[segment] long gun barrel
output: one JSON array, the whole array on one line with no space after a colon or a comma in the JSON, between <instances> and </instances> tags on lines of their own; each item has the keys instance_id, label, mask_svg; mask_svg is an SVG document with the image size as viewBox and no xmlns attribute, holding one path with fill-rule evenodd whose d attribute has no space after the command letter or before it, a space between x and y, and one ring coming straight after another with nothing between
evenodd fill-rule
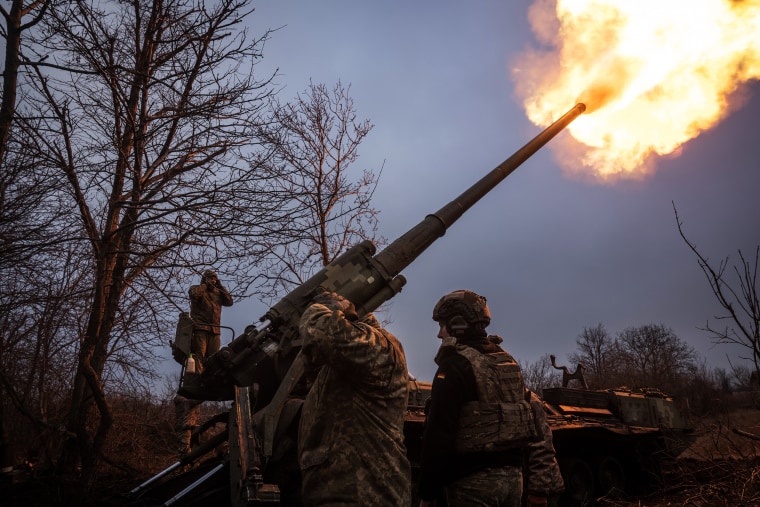
<instances>
[{"instance_id":1,"label":"long gun barrel","mask_svg":"<svg viewBox=\"0 0 760 507\"><path fill-rule=\"evenodd\" d=\"M579 103L507 159L449 203L433 214L428 215L424 220L397 239L376 256L376 261L390 273L398 273L412 262L439 237L443 236L448 228L470 208L575 119L585 111L586 107L583 103Z\"/></svg>"},{"instance_id":2,"label":"long gun barrel","mask_svg":"<svg viewBox=\"0 0 760 507\"><path fill-rule=\"evenodd\" d=\"M300 317L319 287L336 292L353 302L360 316L373 311L400 291L407 280L399 273L410 264L452 225L464 213L575 119L585 111L585 104L579 103L503 162L456 198L435 213L426 216L423 220L376 255L375 245L367 240L349 249L269 309L261 320L261 329L250 326L227 346L209 358L200 378L185 378L179 393L198 399L233 399L233 386L258 386L257 406L265 406L271 401L280 383L300 350L298 327Z\"/></svg>"}]
</instances>

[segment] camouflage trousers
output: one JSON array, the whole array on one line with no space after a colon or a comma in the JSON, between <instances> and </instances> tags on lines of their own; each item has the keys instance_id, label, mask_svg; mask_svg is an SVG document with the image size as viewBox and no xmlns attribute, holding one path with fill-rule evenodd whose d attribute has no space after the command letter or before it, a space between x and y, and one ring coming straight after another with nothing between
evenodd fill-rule
<instances>
[{"instance_id":1,"label":"camouflage trousers","mask_svg":"<svg viewBox=\"0 0 760 507\"><path fill-rule=\"evenodd\" d=\"M219 351L221 339L219 334L210 331L195 329L193 331L191 343L191 350L196 359L196 367L199 374L202 370L206 359L210 356Z\"/></svg>"},{"instance_id":2,"label":"camouflage trousers","mask_svg":"<svg viewBox=\"0 0 760 507\"><path fill-rule=\"evenodd\" d=\"M188 399L178 394L173 400L175 407L175 432L177 437L178 451L180 455L190 453L192 446L192 431L198 425L199 413L200 411L199 406L202 401Z\"/></svg>"},{"instance_id":3,"label":"camouflage trousers","mask_svg":"<svg viewBox=\"0 0 760 507\"><path fill-rule=\"evenodd\" d=\"M446 492L447 506L452 507L476 506L481 507L520 507L522 494L522 471L520 467L502 467L500 468L487 468L452 482L446 486Z\"/></svg>"}]
</instances>

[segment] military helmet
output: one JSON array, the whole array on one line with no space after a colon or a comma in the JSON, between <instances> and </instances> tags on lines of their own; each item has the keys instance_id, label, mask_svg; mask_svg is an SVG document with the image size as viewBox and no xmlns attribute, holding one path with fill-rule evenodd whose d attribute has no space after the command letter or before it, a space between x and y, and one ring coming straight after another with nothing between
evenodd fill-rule
<instances>
[{"instance_id":1,"label":"military helmet","mask_svg":"<svg viewBox=\"0 0 760 507\"><path fill-rule=\"evenodd\" d=\"M433 320L446 326L448 332L453 336L463 336L470 328L483 329L490 324L490 311L487 305L486 298L468 290L457 290L442 297L435 306L433 312Z\"/></svg>"}]
</instances>

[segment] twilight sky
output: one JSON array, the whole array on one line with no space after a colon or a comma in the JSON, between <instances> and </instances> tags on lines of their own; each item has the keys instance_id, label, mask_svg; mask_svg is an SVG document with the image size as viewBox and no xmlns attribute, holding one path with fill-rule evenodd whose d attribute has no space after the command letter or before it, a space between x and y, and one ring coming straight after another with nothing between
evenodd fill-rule
<instances>
[{"instance_id":1,"label":"twilight sky","mask_svg":"<svg viewBox=\"0 0 760 507\"><path fill-rule=\"evenodd\" d=\"M711 344L709 335L698 328L722 313L694 257L678 234L673 209L675 203L688 238L714 263L728 256L736 262L738 249L751 259L760 240L760 138L756 122L760 115L760 85L755 81L747 91L747 103L710 130L682 146L680 156L658 160L656 172L645 180L599 184L563 175L551 142L478 203L403 272L409 282L381 317L392 320L388 327L404 343L410 372L423 381L432 381L437 328L430 315L439 296L456 289L471 289L487 298L493 317L489 332L504 336L506 349L525 364L553 352L563 364L583 329L602 323L613 336L629 326L664 324L697 350L711 367L726 367L744 351ZM511 62L535 40L527 20L528 0L456 1L257 0L249 27L257 37L264 29L281 27L264 47L264 59L258 68L265 72L279 68L282 102L307 89L310 79L316 83L349 85L359 119L370 119L376 126L361 146L355 170L384 168L372 205L381 211L379 233L391 241L465 190L542 130L529 121L510 77ZM267 311L263 303L248 298L223 311L221 323L239 332ZM227 344L232 336L225 330L222 341Z\"/></svg>"}]
</instances>

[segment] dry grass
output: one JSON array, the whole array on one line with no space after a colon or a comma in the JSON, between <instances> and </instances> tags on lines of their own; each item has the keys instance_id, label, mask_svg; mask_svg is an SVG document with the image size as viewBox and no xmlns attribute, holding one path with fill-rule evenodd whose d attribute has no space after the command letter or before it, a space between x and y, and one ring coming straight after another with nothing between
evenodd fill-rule
<instances>
[{"instance_id":1,"label":"dry grass","mask_svg":"<svg viewBox=\"0 0 760 507\"><path fill-rule=\"evenodd\" d=\"M630 501L599 499L596 505L614 507L655 507L678 506L709 507L751 507L760 505L760 440L739 434L735 430L760 437L760 409L741 409L719 416L705 418L697 425L695 441L666 469L666 482L661 490L650 496Z\"/></svg>"},{"instance_id":2,"label":"dry grass","mask_svg":"<svg viewBox=\"0 0 760 507\"><path fill-rule=\"evenodd\" d=\"M760 440L739 434L735 430L760 437L760 409L741 409L719 416L705 418L697 425L695 441L674 461L666 466L665 482L659 491L649 496L635 499L597 499L594 505L609 507L661 507L682 506L705 507L751 507L760 505ZM176 461L174 432L172 427L173 409L170 405L148 407L125 404L110 442L97 493L91 506L100 507L123 506L123 494ZM68 507L67 493L74 480L48 476L36 476L9 489L1 485L3 505ZM217 407L208 406L207 410L213 412Z\"/></svg>"},{"instance_id":3,"label":"dry grass","mask_svg":"<svg viewBox=\"0 0 760 507\"><path fill-rule=\"evenodd\" d=\"M178 446L174 426L174 405L170 399L158 402L136 398L119 397L110 400L114 414L114 424L103 453L96 486L90 501L84 505L78 500L79 478L60 476L49 467L40 466L32 461L26 469L17 469L12 475L0 477L0 505L5 507L107 507L128 505L125 494L144 481L167 468L178 461ZM201 421L225 410L223 404L208 402L201 405ZM209 433L214 433L220 429L213 428Z\"/></svg>"}]
</instances>

